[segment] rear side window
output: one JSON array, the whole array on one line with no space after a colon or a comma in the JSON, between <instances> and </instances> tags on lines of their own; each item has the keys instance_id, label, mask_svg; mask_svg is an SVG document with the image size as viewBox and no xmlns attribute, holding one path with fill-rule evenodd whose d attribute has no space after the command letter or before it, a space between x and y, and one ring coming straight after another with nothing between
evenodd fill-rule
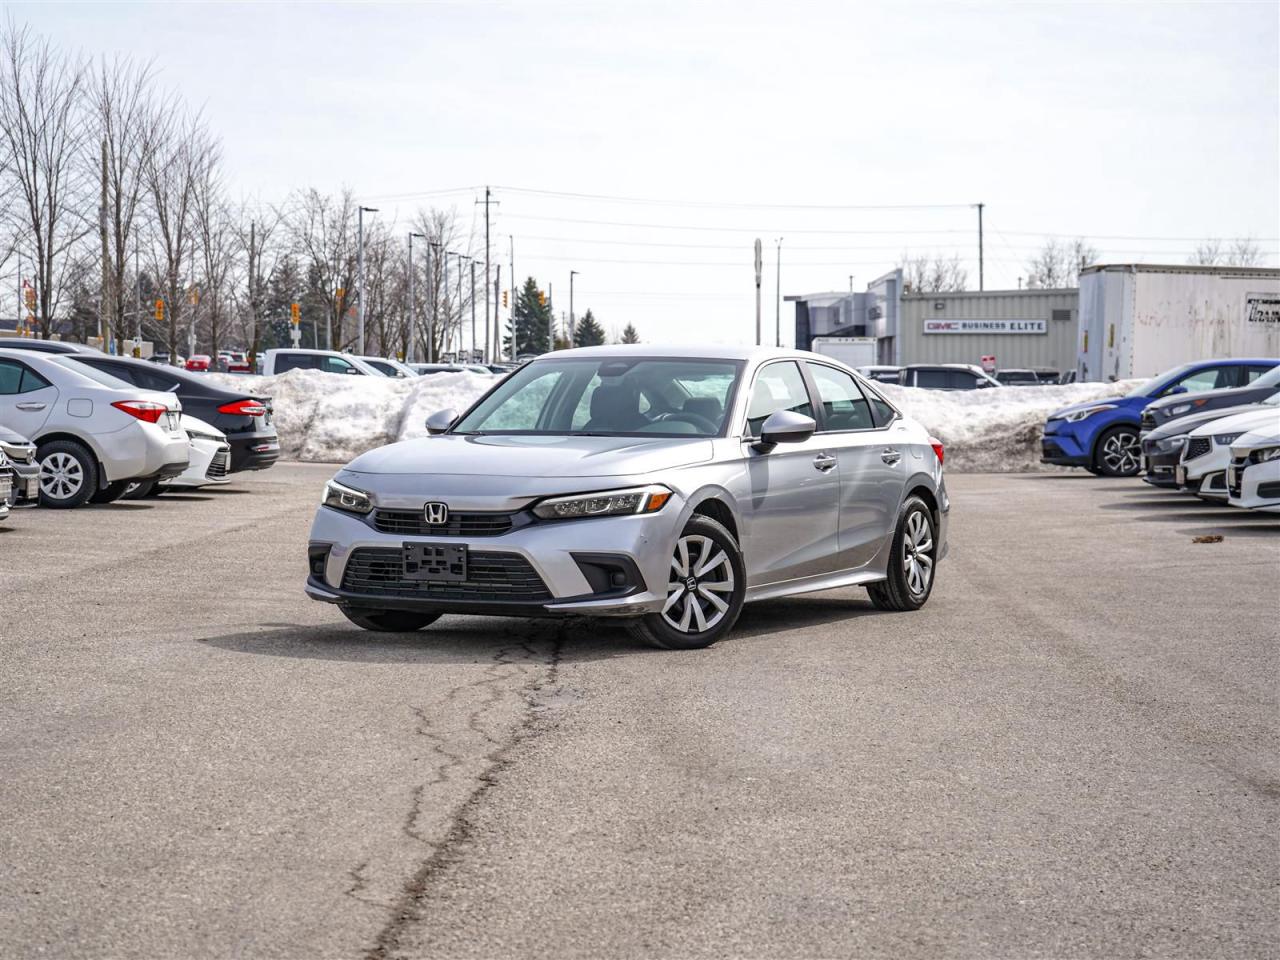
<instances>
[{"instance_id":1,"label":"rear side window","mask_svg":"<svg viewBox=\"0 0 1280 960\"><path fill-rule=\"evenodd\" d=\"M1244 382L1245 385L1251 384L1260 377L1271 371L1272 367L1254 366L1247 367Z\"/></svg>"},{"instance_id":2,"label":"rear side window","mask_svg":"<svg viewBox=\"0 0 1280 960\"><path fill-rule=\"evenodd\" d=\"M813 409L798 365L793 360L768 364L757 374L748 411L748 432L753 437L758 437L763 424L771 414L780 410L789 410L809 417L813 417Z\"/></svg>"},{"instance_id":3,"label":"rear side window","mask_svg":"<svg viewBox=\"0 0 1280 960\"><path fill-rule=\"evenodd\" d=\"M922 370L913 371L915 378L914 386L922 388L935 389L949 389L954 385L949 371L941 370Z\"/></svg>"},{"instance_id":4,"label":"rear side window","mask_svg":"<svg viewBox=\"0 0 1280 960\"><path fill-rule=\"evenodd\" d=\"M317 358L311 355L303 354L285 354L276 356L275 371L281 373L294 369L315 369L317 365L315 361Z\"/></svg>"},{"instance_id":5,"label":"rear side window","mask_svg":"<svg viewBox=\"0 0 1280 960\"><path fill-rule=\"evenodd\" d=\"M874 425L869 405L851 375L827 366L809 362L808 367L817 391L817 398L823 408L823 431L841 431L871 429Z\"/></svg>"},{"instance_id":6,"label":"rear side window","mask_svg":"<svg viewBox=\"0 0 1280 960\"><path fill-rule=\"evenodd\" d=\"M0 395L13 395L31 392L52 386L47 380L23 364L10 360L0 360Z\"/></svg>"},{"instance_id":7,"label":"rear side window","mask_svg":"<svg viewBox=\"0 0 1280 960\"><path fill-rule=\"evenodd\" d=\"M108 361L104 362L93 360L81 360L81 363L101 371L135 386L145 386L145 384L134 369L128 365Z\"/></svg>"}]
</instances>

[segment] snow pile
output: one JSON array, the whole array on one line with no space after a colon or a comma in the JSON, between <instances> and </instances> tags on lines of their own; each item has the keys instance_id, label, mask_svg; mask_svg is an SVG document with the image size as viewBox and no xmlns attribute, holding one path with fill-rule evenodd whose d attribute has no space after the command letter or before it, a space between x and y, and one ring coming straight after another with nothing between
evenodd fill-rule
<instances>
[{"instance_id":1,"label":"snow pile","mask_svg":"<svg viewBox=\"0 0 1280 960\"><path fill-rule=\"evenodd\" d=\"M1022 472L1040 469L1040 440L1047 415L1062 407L1077 403L1121 396L1134 388L1140 381L998 388L964 391L937 391L882 384L877 384L887 397L905 413L929 429L944 444L947 469L956 472Z\"/></svg>"},{"instance_id":2,"label":"snow pile","mask_svg":"<svg viewBox=\"0 0 1280 960\"><path fill-rule=\"evenodd\" d=\"M462 411L495 382L494 376L467 372L435 374L411 379L358 376L297 369L271 377L213 374L208 377L227 389L272 398L274 424L280 437L281 455L287 459L345 463L369 449L397 441L426 435L425 419L436 411L450 407Z\"/></svg>"},{"instance_id":3,"label":"snow pile","mask_svg":"<svg viewBox=\"0 0 1280 960\"><path fill-rule=\"evenodd\" d=\"M472 373L438 374L412 379L394 379L324 373L312 370L296 370L270 377L211 374L209 378L230 389L273 398L274 422L280 437L283 458L344 463L369 449L399 440L426 436L425 420L434 412L451 407L461 412L494 383L495 377ZM889 399L945 443L947 468L959 472L1039 470L1039 440L1047 414L1069 404L1120 396L1136 384L1122 382L945 392L878 384Z\"/></svg>"}]
</instances>

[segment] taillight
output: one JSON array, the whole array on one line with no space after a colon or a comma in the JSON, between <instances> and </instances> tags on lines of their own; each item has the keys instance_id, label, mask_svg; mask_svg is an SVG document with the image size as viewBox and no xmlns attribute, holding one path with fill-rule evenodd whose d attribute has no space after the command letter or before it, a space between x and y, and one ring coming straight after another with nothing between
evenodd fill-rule
<instances>
[{"instance_id":1,"label":"taillight","mask_svg":"<svg viewBox=\"0 0 1280 960\"><path fill-rule=\"evenodd\" d=\"M935 453L940 464L944 463L944 447L941 441L936 438L932 437L930 439L930 445Z\"/></svg>"},{"instance_id":2,"label":"taillight","mask_svg":"<svg viewBox=\"0 0 1280 960\"><path fill-rule=\"evenodd\" d=\"M144 422L157 423L166 412L167 408L162 404L151 401L116 401L110 405Z\"/></svg>"},{"instance_id":3,"label":"taillight","mask_svg":"<svg viewBox=\"0 0 1280 960\"><path fill-rule=\"evenodd\" d=\"M265 415L267 409L265 405L255 400L247 399L223 404L218 408L218 412L225 414L255 417Z\"/></svg>"}]
</instances>

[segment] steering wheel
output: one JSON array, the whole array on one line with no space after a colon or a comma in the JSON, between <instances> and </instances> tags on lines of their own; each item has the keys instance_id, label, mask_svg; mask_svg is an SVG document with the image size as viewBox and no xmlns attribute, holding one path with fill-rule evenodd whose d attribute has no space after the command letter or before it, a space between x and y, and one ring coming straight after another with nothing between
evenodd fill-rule
<instances>
[{"instance_id":1,"label":"steering wheel","mask_svg":"<svg viewBox=\"0 0 1280 960\"><path fill-rule=\"evenodd\" d=\"M672 421L688 423L709 435L714 435L719 429L714 422L703 416L692 412L677 411L659 414L652 422L661 422Z\"/></svg>"}]
</instances>

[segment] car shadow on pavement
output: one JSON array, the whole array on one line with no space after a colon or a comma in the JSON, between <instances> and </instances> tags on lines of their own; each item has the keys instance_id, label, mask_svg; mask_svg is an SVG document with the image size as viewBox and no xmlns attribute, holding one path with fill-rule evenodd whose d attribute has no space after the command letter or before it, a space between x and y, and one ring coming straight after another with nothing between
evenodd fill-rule
<instances>
[{"instance_id":1,"label":"car shadow on pavement","mask_svg":"<svg viewBox=\"0 0 1280 960\"><path fill-rule=\"evenodd\" d=\"M798 628L833 624L863 617L887 615L873 607L862 591L857 594L844 597L834 594L819 596L782 598L751 603L744 607L730 639L755 637Z\"/></svg>"},{"instance_id":2,"label":"car shadow on pavement","mask_svg":"<svg viewBox=\"0 0 1280 960\"><path fill-rule=\"evenodd\" d=\"M291 658L370 663L473 663L500 658L509 651L548 656L555 650L561 660L588 660L603 659L650 649L634 640L619 624L606 621L464 617L445 617L420 631L405 633L373 633L343 622L320 625L265 623L256 630L197 638L198 643L231 652Z\"/></svg>"}]
</instances>

